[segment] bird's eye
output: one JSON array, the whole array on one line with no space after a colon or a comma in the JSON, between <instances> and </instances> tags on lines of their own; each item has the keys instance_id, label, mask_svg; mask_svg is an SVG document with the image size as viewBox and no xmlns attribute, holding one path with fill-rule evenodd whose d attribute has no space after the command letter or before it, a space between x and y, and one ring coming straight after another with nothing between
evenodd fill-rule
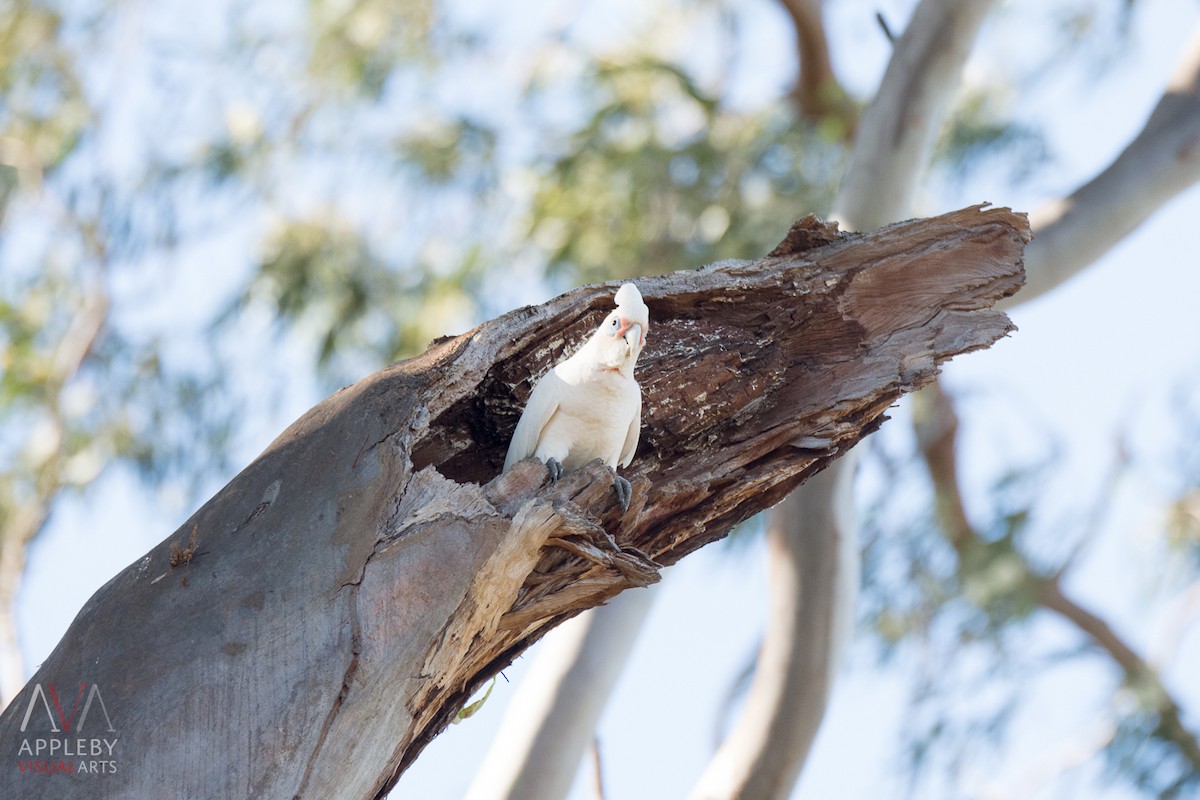
<instances>
[{"instance_id":1,"label":"bird's eye","mask_svg":"<svg viewBox=\"0 0 1200 800\"><path fill-rule=\"evenodd\" d=\"M614 317L611 321L611 326L615 328L618 324L618 319Z\"/></svg>"}]
</instances>

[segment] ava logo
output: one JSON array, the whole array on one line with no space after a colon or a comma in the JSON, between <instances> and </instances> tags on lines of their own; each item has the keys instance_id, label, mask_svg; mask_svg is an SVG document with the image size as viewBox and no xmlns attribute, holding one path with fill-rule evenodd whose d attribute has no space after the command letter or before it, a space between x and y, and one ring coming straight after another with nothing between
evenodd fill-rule
<instances>
[{"instance_id":1,"label":"ava logo","mask_svg":"<svg viewBox=\"0 0 1200 800\"><path fill-rule=\"evenodd\" d=\"M117 768L114 750L119 740L99 686L80 682L72 703L69 696L61 696L55 684L34 684L20 727L20 732L27 735L22 739L17 755L18 767L21 773L48 775L56 773L115 773Z\"/></svg>"},{"instance_id":2,"label":"ava logo","mask_svg":"<svg viewBox=\"0 0 1200 800\"><path fill-rule=\"evenodd\" d=\"M116 733L104 702L98 685L92 684L89 691L87 683L81 683L70 716L65 716L63 707L54 684L46 684L48 691L40 684L36 684L21 725L20 730L23 734L29 725L30 719L40 699L53 733L72 733L72 726L76 725L74 732L82 732L93 702L97 702L104 717L105 733ZM86 691L86 701L77 724L74 719L79 712L80 703ZM51 702L55 712L51 713Z\"/></svg>"}]
</instances>

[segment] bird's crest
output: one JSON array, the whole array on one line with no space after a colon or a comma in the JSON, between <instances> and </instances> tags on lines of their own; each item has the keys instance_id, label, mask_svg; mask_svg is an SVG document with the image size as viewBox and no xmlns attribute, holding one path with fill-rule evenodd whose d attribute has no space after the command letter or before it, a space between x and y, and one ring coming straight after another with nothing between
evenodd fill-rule
<instances>
[{"instance_id":1,"label":"bird's crest","mask_svg":"<svg viewBox=\"0 0 1200 800\"><path fill-rule=\"evenodd\" d=\"M636 285L632 283L625 283L618 290L615 296L615 304L623 313L628 318L642 323L644 327L649 323L649 311Z\"/></svg>"}]
</instances>

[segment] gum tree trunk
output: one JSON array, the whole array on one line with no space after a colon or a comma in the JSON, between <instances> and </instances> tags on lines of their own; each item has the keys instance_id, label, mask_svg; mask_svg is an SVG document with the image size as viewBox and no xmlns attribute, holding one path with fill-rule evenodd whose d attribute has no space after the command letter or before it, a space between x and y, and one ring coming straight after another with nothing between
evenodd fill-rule
<instances>
[{"instance_id":1,"label":"gum tree trunk","mask_svg":"<svg viewBox=\"0 0 1200 800\"><path fill-rule=\"evenodd\" d=\"M85 606L57 648L0 718L0 749L22 765L58 774L29 774L11 766L0 776L0 796L32 798L150 797L373 798L385 792L479 686L554 625L627 589L656 582L661 568L727 533L734 524L778 501L878 426L889 404L934 377L941 360L990 345L1012 329L993 303L1018 290L1029 224L1021 214L975 207L930 219L900 223L870 234L844 234L812 217L801 220L768 258L637 280L650 309L653 328L637 372L644 394L642 443L627 476L635 489L629 511L621 515L612 490L612 472L596 462L547 487L545 469L532 459L499 476L508 439L535 379L588 334L611 305L614 285L579 288L544 305L515 311L345 388L307 413L171 536L106 584Z\"/></svg>"}]
</instances>

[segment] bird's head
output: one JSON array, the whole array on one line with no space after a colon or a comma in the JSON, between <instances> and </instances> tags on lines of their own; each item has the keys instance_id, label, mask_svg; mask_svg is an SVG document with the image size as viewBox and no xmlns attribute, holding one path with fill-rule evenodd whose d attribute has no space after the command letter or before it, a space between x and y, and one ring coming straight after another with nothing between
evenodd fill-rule
<instances>
[{"instance_id":1,"label":"bird's head","mask_svg":"<svg viewBox=\"0 0 1200 800\"><path fill-rule=\"evenodd\" d=\"M635 285L627 282L617 292L615 298L617 308L608 314L593 338L601 352L601 360L606 368L616 368L630 372L645 343L649 325L649 311Z\"/></svg>"}]
</instances>

